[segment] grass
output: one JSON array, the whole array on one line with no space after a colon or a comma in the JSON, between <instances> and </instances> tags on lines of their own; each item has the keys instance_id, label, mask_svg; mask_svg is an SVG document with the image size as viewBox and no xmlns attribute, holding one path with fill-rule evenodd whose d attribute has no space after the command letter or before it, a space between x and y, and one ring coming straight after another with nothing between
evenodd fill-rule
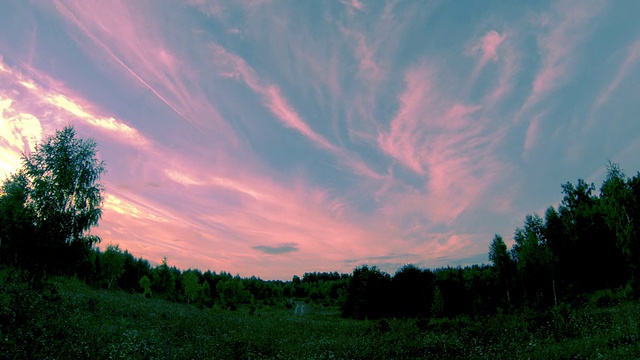
<instances>
[{"instance_id":1,"label":"grass","mask_svg":"<svg viewBox=\"0 0 640 360\"><path fill-rule=\"evenodd\" d=\"M640 306L635 302L617 301L614 295L606 294L578 309L563 306L541 313L525 312L474 319L463 317L452 319L396 319L369 321L359 321L339 318L336 308L311 307L304 316L296 316L285 305L242 307L235 311L214 308L200 308L114 291L97 290L73 279L61 278L35 288L3 274L0 295L0 359L76 359L80 358L103 359L397 359L420 358L524 358L637 358L640 353Z\"/></svg>"}]
</instances>

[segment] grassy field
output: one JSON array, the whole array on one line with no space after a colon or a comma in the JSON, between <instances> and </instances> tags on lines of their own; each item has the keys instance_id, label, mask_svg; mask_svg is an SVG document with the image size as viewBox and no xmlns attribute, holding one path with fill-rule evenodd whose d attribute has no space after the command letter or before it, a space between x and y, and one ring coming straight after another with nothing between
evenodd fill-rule
<instances>
[{"instance_id":1,"label":"grassy field","mask_svg":"<svg viewBox=\"0 0 640 360\"><path fill-rule=\"evenodd\" d=\"M618 303L614 294L603 293L579 309L560 307L544 313L523 313L476 319L467 318L426 320L414 319L401 319L358 321L339 318L337 309L307 304L303 316L294 315L294 310L283 305L242 307L235 311L214 308L200 309L194 306L173 303L115 291L97 290L72 279L55 279L50 283L34 288L10 279L5 273L2 279L0 297L0 359L225 359L347 359L477 358L640 358L640 306L634 302Z\"/></svg>"}]
</instances>

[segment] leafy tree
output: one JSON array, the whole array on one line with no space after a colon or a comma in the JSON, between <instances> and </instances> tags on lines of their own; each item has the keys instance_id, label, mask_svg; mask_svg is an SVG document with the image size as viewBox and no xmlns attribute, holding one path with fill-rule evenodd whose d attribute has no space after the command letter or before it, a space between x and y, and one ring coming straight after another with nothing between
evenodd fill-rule
<instances>
[{"instance_id":1,"label":"leafy tree","mask_svg":"<svg viewBox=\"0 0 640 360\"><path fill-rule=\"evenodd\" d=\"M640 213L639 205L634 195L632 185L632 179L627 180L624 173L617 164L610 162L607 167L607 173L606 178L601 188L601 197L603 210L605 214L605 220L609 228L616 234L617 246L623 253L632 272L633 283L635 288L637 288L639 273L640 248L638 248L640 231L638 220Z\"/></svg>"},{"instance_id":2,"label":"leafy tree","mask_svg":"<svg viewBox=\"0 0 640 360\"><path fill-rule=\"evenodd\" d=\"M544 223L541 217L537 214L533 215L530 214L526 216L523 228L517 228L514 235L515 244L514 247L514 253L516 257L518 271L521 277L526 297L538 304L543 301L551 299L545 299L545 292L553 293L553 297L554 303L557 302L552 267L552 254L546 243ZM551 287L546 286L547 282Z\"/></svg>"},{"instance_id":3,"label":"leafy tree","mask_svg":"<svg viewBox=\"0 0 640 360\"><path fill-rule=\"evenodd\" d=\"M23 165L21 170L6 181L3 187L2 205L3 211L12 213L3 221L2 228L11 232L13 236L3 235L9 242L15 260L33 267L38 271L48 268L55 271L75 270L87 255L91 247L99 238L95 236L84 236L84 233L97 224L101 216L102 193L103 188L99 181L101 175L105 172L104 163L97 159L96 143L91 139L77 139L73 126L68 126L38 144L33 153L23 155ZM18 238L17 235L27 230L31 231L31 236ZM19 248L28 248L27 253ZM9 220L14 225L6 225ZM26 244L18 244L19 240Z\"/></svg>"},{"instance_id":4,"label":"leafy tree","mask_svg":"<svg viewBox=\"0 0 640 360\"><path fill-rule=\"evenodd\" d=\"M28 241L36 238L36 231L34 226L35 214L32 208L25 205L29 196L29 182L23 171L19 171L6 179L2 186L0 194L0 258L3 263L14 265L28 265L36 260L32 250Z\"/></svg>"},{"instance_id":5,"label":"leafy tree","mask_svg":"<svg viewBox=\"0 0 640 360\"><path fill-rule=\"evenodd\" d=\"M199 279L197 273L191 270L189 270L182 273L182 280L184 289L184 293L187 298L187 304L197 299L200 291Z\"/></svg>"},{"instance_id":6,"label":"leafy tree","mask_svg":"<svg viewBox=\"0 0 640 360\"><path fill-rule=\"evenodd\" d=\"M152 290L156 294L162 294L166 299L175 300L176 296L175 292L176 280L175 272L169 267L167 258L165 257L162 261L161 265L156 266L153 272Z\"/></svg>"},{"instance_id":7,"label":"leafy tree","mask_svg":"<svg viewBox=\"0 0 640 360\"><path fill-rule=\"evenodd\" d=\"M424 316L428 316L431 308L431 302L433 298L434 280L434 276L431 271L421 269L414 265L410 264L404 266L397 271L392 279L392 284L394 300L394 313L397 315L407 317Z\"/></svg>"},{"instance_id":8,"label":"leafy tree","mask_svg":"<svg viewBox=\"0 0 640 360\"><path fill-rule=\"evenodd\" d=\"M354 317L359 319L370 318L378 318L388 315L389 311L389 303L391 279L388 274L380 270L375 265L370 268L366 265L364 265L355 269L349 285L346 299L342 309L343 315L349 317Z\"/></svg>"},{"instance_id":9,"label":"leafy tree","mask_svg":"<svg viewBox=\"0 0 640 360\"><path fill-rule=\"evenodd\" d=\"M140 279L139 284L142 289L143 289L143 293L145 297L151 297L152 293L151 286L151 281L147 275L145 275Z\"/></svg>"},{"instance_id":10,"label":"leafy tree","mask_svg":"<svg viewBox=\"0 0 640 360\"><path fill-rule=\"evenodd\" d=\"M463 275L464 283L469 304L469 315L475 316L493 314L499 308L504 308L503 295L504 288L496 278L495 270L492 266L486 265L479 265L475 264L470 267L463 268Z\"/></svg>"},{"instance_id":11,"label":"leafy tree","mask_svg":"<svg viewBox=\"0 0 640 360\"><path fill-rule=\"evenodd\" d=\"M142 268L139 268L138 263L132 254L126 250L122 253L123 261L123 271L118 280L118 286L123 290L133 293L139 292L141 289L139 285L139 279L148 272L141 272Z\"/></svg>"},{"instance_id":12,"label":"leafy tree","mask_svg":"<svg viewBox=\"0 0 640 360\"><path fill-rule=\"evenodd\" d=\"M439 286L436 286L433 293L433 297L431 309L432 316L436 318L442 318L445 314L445 301L441 290Z\"/></svg>"},{"instance_id":13,"label":"leafy tree","mask_svg":"<svg viewBox=\"0 0 640 360\"><path fill-rule=\"evenodd\" d=\"M23 167L10 181L10 187L15 191L19 186L25 213L33 213L31 221L22 224L32 223L37 233L31 240L33 252L29 255L39 268L49 267L53 270L69 270L85 257L95 241L100 240L95 236L83 236L85 231L98 224L102 211L102 186L98 181L105 170L103 162L97 159L96 143L91 139L77 139L73 126L68 126L38 144L33 153L23 155ZM19 199L15 196L11 196L13 202Z\"/></svg>"},{"instance_id":14,"label":"leafy tree","mask_svg":"<svg viewBox=\"0 0 640 360\"><path fill-rule=\"evenodd\" d=\"M208 281L205 279L199 291L200 296L201 300L204 304L208 306L210 305L211 293L211 287Z\"/></svg>"},{"instance_id":15,"label":"leafy tree","mask_svg":"<svg viewBox=\"0 0 640 360\"><path fill-rule=\"evenodd\" d=\"M50 233L64 242L82 241L82 234L93 226L97 225L102 213L101 207L103 186L98 182L101 176L105 171L104 162L97 160L96 142L92 139L77 139L73 126L67 126L53 136L48 138L41 144L37 146L34 153L24 156L23 161L25 172L31 183L30 199L37 215L36 223L40 226L49 229Z\"/></svg>"},{"instance_id":16,"label":"leafy tree","mask_svg":"<svg viewBox=\"0 0 640 360\"><path fill-rule=\"evenodd\" d=\"M107 288L111 288L112 285L117 282L120 277L124 272L125 257L122 251L119 247L119 245L109 244L106 249L102 257L101 265L104 273L103 277L107 283Z\"/></svg>"},{"instance_id":17,"label":"leafy tree","mask_svg":"<svg viewBox=\"0 0 640 360\"><path fill-rule=\"evenodd\" d=\"M559 210L567 237L567 251L560 261L565 264L561 264L576 294L586 291L592 291L608 287L620 285L625 279L624 271L625 261L619 248L616 233L607 223L607 210L606 201L591 194L595 189L593 184L589 185L583 180L579 178L577 186L568 183L563 186L564 197ZM600 268L606 268L608 272L603 272Z\"/></svg>"},{"instance_id":18,"label":"leafy tree","mask_svg":"<svg viewBox=\"0 0 640 360\"><path fill-rule=\"evenodd\" d=\"M466 270L460 267L448 267L435 270L435 286L439 288L443 301L443 315L451 317L463 314L470 314L472 310L472 303L468 293L464 274Z\"/></svg>"},{"instance_id":19,"label":"leafy tree","mask_svg":"<svg viewBox=\"0 0 640 360\"><path fill-rule=\"evenodd\" d=\"M233 277L218 282L216 286L217 291L223 304L233 310L237 309L237 305L251 302L251 295L249 291L245 288L240 278L238 277Z\"/></svg>"},{"instance_id":20,"label":"leafy tree","mask_svg":"<svg viewBox=\"0 0 640 360\"><path fill-rule=\"evenodd\" d=\"M491 244L488 256L490 261L492 262L495 269L501 282L505 288L508 304L511 305L510 286L510 279L514 269L514 265L505 243L501 235L495 234L494 238Z\"/></svg>"}]
</instances>

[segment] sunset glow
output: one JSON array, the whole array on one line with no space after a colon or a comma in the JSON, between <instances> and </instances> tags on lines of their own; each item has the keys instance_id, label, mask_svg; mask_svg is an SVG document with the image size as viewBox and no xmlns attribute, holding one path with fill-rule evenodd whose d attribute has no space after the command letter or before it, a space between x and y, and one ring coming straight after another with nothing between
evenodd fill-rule
<instances>
[{"instance_id":1,"label":"sunset glow","mask_svg":"<svg viewBox=\"0 0 640 360\"><path fill-rule=\"evenodd\" d=\"M483 4L421 1L124 1L57 0L50 2L7 2L0 14L0 175L2 179L21 166L21 156L56 130L72 123L80 136L94 138L107 169L102 221L92 232L102 238L103 247L111 242L157 265L166 256L171 265L281 280L312 271L350 272L357 264L373 264L391 273L407 262L428 268L487 263L487 250L495 232L509 241L527 213L541 210L561 199L561 184L579 177L599 185L608 159L618 163L633 176L640 168L640 60L640 3L592 0L578 0L523 3L506 1Z\"/></svg>"}]
</instances>

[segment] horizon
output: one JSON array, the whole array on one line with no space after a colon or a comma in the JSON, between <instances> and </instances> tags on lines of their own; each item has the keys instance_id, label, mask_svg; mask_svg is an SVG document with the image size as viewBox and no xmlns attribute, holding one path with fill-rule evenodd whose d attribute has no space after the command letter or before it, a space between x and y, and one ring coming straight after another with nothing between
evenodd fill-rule
<instances>
[{"instance_id":1,"label":"horizon","mask_svg":"<svg viewBox=\"0 0 640 360\"><path fill-rule=\"evenodd\" d=\"M609 1L549 1L523 5L504 1L474 7L451 3L397 1L281 2L259 1L228 3L212 0L101 3L57 0L50 3L8 3L0 16L0 178L21 167L20 156L66 125L73 124L79 136L94 138L107 168L102 219L92 233L102 238L102 246L112 243L156 265L166 257L172 266L288 281L307 272L348 272L365 263L391 274L406 263L430 269L488 263L487 251L494 234L499 233L511 247L514 232L528 213L540 213L561 200L561 184L582 178L599 188L609 159L633 177L640 168L640 98L640 25L633 16L640 11L640 4Z\"/></svg>"}]
</instances>

